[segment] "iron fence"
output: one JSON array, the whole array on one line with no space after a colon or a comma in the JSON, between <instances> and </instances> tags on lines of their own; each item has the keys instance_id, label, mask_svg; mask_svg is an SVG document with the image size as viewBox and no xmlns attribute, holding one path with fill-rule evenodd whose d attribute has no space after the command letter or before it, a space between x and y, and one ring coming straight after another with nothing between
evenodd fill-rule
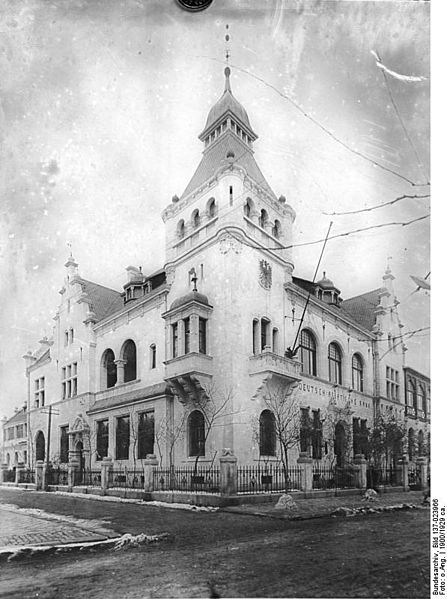
<instances>
[{"instance_id":1,"label":"iron fence","mask_svg":"<svg viewBox=\"0 0 447 599\"><path fill-rule=\"evenodd\" d=\"M61 486L68 485L68 470L63 468L58 467L56 468L47 469L46 474L47 480L47 484L52 485L59 485Z\"/></svg>"},{"instance_id":2,"label":"iron fence","mask_svg":"<svg viewBox=\"0 0 447 599\"><path fill-rule=\"evenodd\" d=\"M74 486L84 486L101 487L101 470L91 470L84 469L75 472L74 479Z\"/></svg>"},{"instance_id":3,"label":"iron fence","mask_svg":"<svg viewBox=\"0 0 447 599\"><path fill-rule=\"evenodd\" d=\"M287 471L279 464L268 464L266 465L246 466L237 468L237 492L241 494L258 494L300 490L301 486L301 470L297 467L289 467Z\"/></svg>"},{"instance_id":4,"label":"iron fence","mask_svg":"<svg viewBox=\"0 0 447 599\"><path fill-rule=\"evenodd\" d=\"M220 492L219 481L220 472L218 468L198 467L175 467L166 469L155 469L153 473L153 488L157 491L170 490L190 492L203 492L216 494Z\"/></svg>"},{"instance_id":5,"label":"iron fence","mask_svg":"<svg viewBox=\"0 0 447 599\"><path fill-rule=\"evenodd\" d=\"M417 464L410 463L408 469L408 484L411 490L421 490L421 480L420 469L415 465Z\"/></svg>"},{"instance_id":6,"label":"iron fence","mask_svg":"<svg viewBox=\"0 0 447 599\"><path fill-rule=\"evenodd\" d=\"M119 488L144 489L144 474L143 470L127 470L129 469L119 470L114 469L109 472L108 483L109 487Z\"/></svg>"},{"instance_id":7,"label":"iron fence","mask_svg":"<svg viewBox=\"0 0 447 599\"><path fill-rule=\"evenodd\" d=\"M342 465L338 465L331 463L326 463L314 462L312 467L313 479L313 489L320 490L335 489L352 488L356 488L356 468L352 463L346 462Z\"/></svg>"},{"instance_id":8,"label":"iron fence","mask_svg":"<svg viewBox=\"0 0 447 599\"><path fill-rule=\"evenodd\" d=\"M370 465L367 469L367 484L368 488L374 488L380 486L396 486L398 483L398 472L396 466L390 465Z\"/></svg>"},{"instance_id":9,"label":"iron fence","mask_svg":"<svg viewBox=\"0 0 447 599\"><path fill-rule=\"evenodd\" d=\"M3 481L6 482L15 482L15 476L16 478L15 470L13 469L9 470L5 470L3 473Z\"/></svg>"},{"instance_id":10,"label":"iron fence","mask_svg":"<svg viewBox=\"0 0 447 599\"><path fill-rule=\"evenodd\" d=\"M26 470L21 470L19 476L19 482L22 483L35 483L35 470L31 469L24 469Z\"/></svg>"}]
</instances>

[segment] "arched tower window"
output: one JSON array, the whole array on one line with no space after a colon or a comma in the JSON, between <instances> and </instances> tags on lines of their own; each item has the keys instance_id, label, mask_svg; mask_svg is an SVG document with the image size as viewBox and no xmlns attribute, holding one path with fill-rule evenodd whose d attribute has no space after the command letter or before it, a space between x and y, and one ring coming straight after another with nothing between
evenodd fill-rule
<instances>
[{"instance_id":1,"label":"arched tower window","mask_svg":"<svg viewBox=\"0 0 447 599\"><path fill-rule=\"evenodd\" d=\"M136 379L137 366L136 359L136 346L133 340L127 340L123 346L122 355L124 361L125 359L124 372L124 382L131 381Z\"/></svg>"},{"instance_id":2,"label":"arched tower window","mask_svg":"<svg viewBox=\"0 0 447 599\"><path fill-rule=\"evenodd\" d=\"M279 238L281 234L281 224L279 220L275 220L274 223L274 225L272 229L272 234L275 238L279 239Z\"/></svg>"},{"instance_id":3,"label":"arched tower window","mask_svg":"<svg viewBox=\"0 0 447 599\"><path fill-rule=\"evenodd\" d=\"M156 346L155 344L151 344L150 349L150 367L151 369L155 369L156 367Z\"/></svg>"},{"instance_id":4,"label":"arched tower window","mask_svg":"<svg viewBox=\"0 0 447 599\"><path fill-rule=\"evenodd\" d=\"M177 234L179 238L183 238L185 235L185 224L183 219L182 219L178 222L177 227Z\"/></svg>"},{"instance_id":5,"label":"arched tower window","mask_svg":"<svg viewBox=\"0 0 447 599\"><path fill-rule=\"evenodd\" d=\"M265 209L261 209L261 213L259 219L259 226L264 229L265 229L268 219L268 214L266 210Z\"/></svg>"},{"instance_id":6,"label":"arched tower window","mask_svg":"<svg viewBox=\"0 0 447 599\"><path fill-rule=\"evenodd\" d=\"M213 197L208 201L207 208L207 212L210 219L214 218L217 214L217 206L216 201Z\"/></svg>"},{"instance_id":7,"label":"arched tower window","mask_svg":"<svg viewBox=\"0 0 447 599\"><path fill-rule=\"evenodd\" d=\"M302 373L316 376L317 372L316 361L316 344L315 339L312 333L309 330L305 329L300 333L300 344L299 348L300 352L300 357L302 364Z\"/></svg>"},{"instance_id":8,"label":"arched tower window","mask_svg":"<svg viewBox=\"0 0 447 599\"><path fill-rule=\"evenodd\" d=\"M244 205L244 214L246 217L251 219L253 216L254 209L254 205L252 199L248 197Z\"/></svg>"},{"instance_id":9,"label":"arched tower window","mask_svg":"<svg viewBox=\"0 0 447 599\"><path fill-rule=\"evenodd\" d=\"M259 420L259 441L260 455L265 456L276 456L276 424L275 417L272 411L266 409L261 412Z\"/></svg>"},{"instance_id":10,"label":"arched tower window","mask_svg":"<svg viewBox=\"0 0 447 599\"><path fill-rule=\"evenodd\" d=\"M116 383L117 379L117 368L115 362L115 356L113 350L107 349L104 353L102 359L101 365L102 371L101 376L102 384L102 388L109 388L113 387Z\"/></svg>"},{"instance_id":11,"label":"arched tower window","mask_svg":"<svg viewBox=\"0 0 447 599\"><path fill-rule=\"evenodd\" d=\"M188 416L188 423L187 427L188 431L188 439L189 457L205 456L205 421L203 413L199 410L195 410Z\"/></svg>"},{"instance_id":12,"label":"arched tower window","mask_svg":"<svg viewBox=\"0 0 447 599\"><path fill-rule=\"evenodd\" d=\"M200 219L199 210L197 209L193 211L191 219L192 224L193 228L198 228L200 225Z\"/></svg>"},{"instance_id":13,"label":"arched tower window","mask_svg":"<svg viewBox=\"0 0 447 599\"><path fill-rule=\"evenodd\" d=\"M363 371L364 373L363 361L360 355L356 353L352 358L352 386L354 390L363 392Z\"/></svg>"},{"instance_id":14,"label":"arched tower window","mask_svg":"<svg viewBox=\"0 0 447 599\"><path fill-rule=\"evenodd\" d=\"M328 350L329 376L329 380L333 383L338 384L342 384L342 360L341 351L338 345L334 342L329 345Z\"/></svg>"}]
</instances>

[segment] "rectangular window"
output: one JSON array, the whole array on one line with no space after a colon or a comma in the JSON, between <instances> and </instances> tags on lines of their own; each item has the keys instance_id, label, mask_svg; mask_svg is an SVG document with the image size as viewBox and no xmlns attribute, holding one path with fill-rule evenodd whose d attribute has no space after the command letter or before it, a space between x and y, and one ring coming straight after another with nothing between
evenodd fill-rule
<instances>
[{"instance_id":1,"label":"rectangular window","mask_svg":"<svg viewBox=\"0 0 447 599\"><path fill-rule=\"evenodd\" d=\"M138 425L138 459L145 459L148 454L154 454L154 413L151 411L139 414Z\"/></svg>"},{"instance_id":2,"label":"rectangular window","mask_svg":"<svg viewBox=\"0 0 447 599\"><path fill-rule=\"evenodd\" d=\"M14 429L15 428L11 427L7 429L8 433L7 434L7 439L9 440L13 440L14 438Z\"/></svg>"},{"instance_id":3,"label":"rectangular window","mask_svg":"<svg viewBox=\"0 0 447 599\"><path fill-rule=\"evenodd\" d=\"M45 377L40 377L39 379L35 379L34 403L35 408L41 407L45 405Z\"/></svg>"},{"instance_id":4,"label":"rectangular window","mask_svg":"<svg viewBox=\"0 0 447 599\"><path fill-rule=\"evenodd\" d=\"M189 317L185 319L184 320L184 353L186 354L190 352L190 319Z\"/></svg>"},{"instance_id":5,"label":"rectangular window","mask_svg":"<svg viewBox=\"0 0 447 599\"><path fill-rule=\"evenodd\" d=\"M172 326L172 357L174 358L178 356L178 323L174 323Z\"/></svg>"},{"instance_id":6,"label":"rectangular window","mask_svg":"<svg viewBox=\"0 0 447 599\"><path fill-rule=\"evenodd\" d=\"M130 432L130 426L129 416L123 416L116 419L116 459L129 459Z\"/></svg>"},{"instance_id":7,"label":"rectangular window","mask_svg":"<svg viewBox=\"0 0 447 599\"><path fill-rule=\"evenodd\" d=\"M109 444L109 424L108 420L101 420L96 423L96 460L102 460L103 458L108 456Z\"/></svg>"},{"instance_id":8,"label":"rectangular window","mask_svg":"<svg viewBox=\"0 0 447 599\"><path fill-rule=\"evenodd\" d=\"M353 418L353 451L354 455L359 454L360 452L360 419L358 418Z\"/></svg>"},{"instance_id":9,"label":"rectangular window","mask_svg":"<svg viewBox=\"0 0 447 599\"><path fill-rule=\"evenodd\" d=\"M61 426L60 429L60 463L67 463L69 455L69 437L68 432L69 426Z\"/></svg>"},{"instance_id":10,"label":"rectangular window","mask_svg":"<svg viewBox=\"0 0 447 599\"><path fill-rule=\"evenodd\" d=\"M311 425L309 413L309 408L300 408L300 452L306 452L310 449L311 433Z\"/></svg>"},{"instance_id":11,"label":"rectangular window","mask_svg":"<svg viewBox=\"0 0 447 599\"><path fill-rule=\"evenodd\" d=\"M400 393L399 384L399 375L398 371L392 368L387 366L386 369L386 394L387 398L393 400L398 401Z\"/></svg>"},{"instance_id":12,"label":"rectangular window","mask_svg":"<svg viewBox=\"0 0 447 599\"><path fill-rule=\"evenodd\" d=\"M23 438L24 435L23 430L23 424L21 424L16 426L16 437L19 438Z\"/></svg>"},{"instance_id":13,"label":"rectangular window","mask_svg":"<svg viewBox=\"0 0 447 599\"><path fill-rule=\"evenodd\" d=\"M77 362L62 368L62 399L67 399L73 397L77 395Z\"/></svg>"},{"instance_id":14,"label":"rectangular window","mask_svg":"<svg viewBox=\"0 0 447 599\"><path fill-rule=\"evenodd\" d=\"M199 318L199 352L205 354L206 354L207 350L206 333L207 320L203 318Z\"/></svg>"}]
</instances>

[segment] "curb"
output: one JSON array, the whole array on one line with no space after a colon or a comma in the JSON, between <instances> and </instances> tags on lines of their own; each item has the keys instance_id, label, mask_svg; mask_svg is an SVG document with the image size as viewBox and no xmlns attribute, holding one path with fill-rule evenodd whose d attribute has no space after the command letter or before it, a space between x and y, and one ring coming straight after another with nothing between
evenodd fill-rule
<instances>
[{"instance_id":1,"label":"curb","mask_svg":"<svg viewBox=\"0 0 447 599\"><path fill-rule=\"evenodd\" d=\"M120 550L143 545L148 545L172 538L169 533L160 533L160 534L149 536L143 534L134 536L135 535L126 534L105 540L54 545L8 547L10 548L0 549L0 562L11 562L32 557L39 557L45 555L69 553L87 553L105 549L116 550Z\"/></svg>"}]
</instances>

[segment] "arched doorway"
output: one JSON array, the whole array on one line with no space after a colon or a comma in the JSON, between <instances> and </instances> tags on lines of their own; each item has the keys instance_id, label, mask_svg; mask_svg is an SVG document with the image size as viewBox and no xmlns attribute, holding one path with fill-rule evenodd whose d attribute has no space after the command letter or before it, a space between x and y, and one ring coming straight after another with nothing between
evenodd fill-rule
<instances>
[{"instance_id":1,"label":"arched doorway","mask_svg":"<svg viewBox=\"0 0 447 599\"><path fill-rule=\"evenodd\" d=\"M36 461L44 461L45 459L45 439L44 435L42 431L38 431L37 435L36 436Z\"/></svg>"},{"instance_id":2,"label":"arched doorway","mask_svg":"<svg viewBox=\"0 0 447 599\"><path fill-rule=\"evenodd\" d=\"M336 458L336 464L340 467L344 466L345 460L346 459L347 445L346 432L344 424L342 422L338 422L335 427L334 451Z\"/></svg>"},{"instance_id":3,"label":"arched doorway","mask_svg":"<svg viewBox=\"0 0 447 599\"><path fill-rule=\"evenodd\" d=\"M83 445L82 441L78 441L75 447L76 457L78 461L80 468L81 472L84 471L85 467L85 459Z\"/></svg>"}]
</instances>

